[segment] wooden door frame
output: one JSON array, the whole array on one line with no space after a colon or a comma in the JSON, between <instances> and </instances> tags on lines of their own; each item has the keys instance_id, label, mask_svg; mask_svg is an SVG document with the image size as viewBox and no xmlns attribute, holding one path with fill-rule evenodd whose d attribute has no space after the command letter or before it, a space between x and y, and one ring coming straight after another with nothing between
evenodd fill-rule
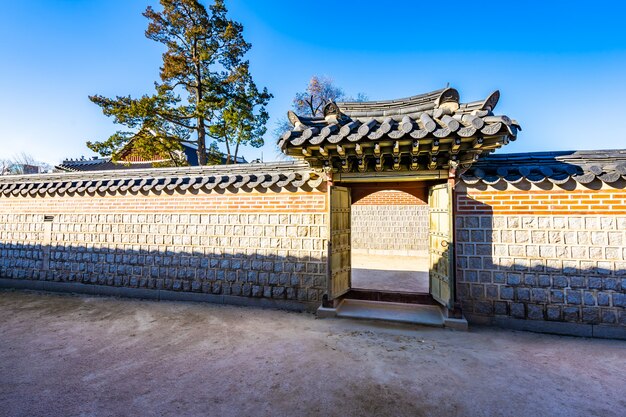
<instances>
[{"instance_id":1,"label":"wooden door frame","mask_svg":"<svg viewBox=\"0 0 626 417\"><path fill-rule=\"evenodd\" d=\"M353 174L335 174L329 180L329 190L331 185L343 186L350 188L352 197L351 205L360 199L375 192L385 190L394 190L406 192L420 199L426 197L425 201L428 205L428 188L433 185L451 183L452 192L450 196L451 202L451 225L454 233L455 223L455 212L456 200L454 191L455 181L455 171L444 172L414 173L410 175L403 173L384 173L384 175L370 175L373 173ZM453 238L451 262L452 267L456 269L456 242ZM456 283L454 270L452 274L452 294L453 302L456 306ZM327 262L327 269L328 285L331 286L331 277L330 252ZM336 305L343 297L335 299L324 299L327 305ZM329 207L329 217L328 221L329 237L331 232L330 212L331 208L330 191L328 195ZM398 292L397 295L422 296L425 294L419 293ZM429 296L431 292L429 276ZM328 298L331 293L329 287ZM420 187L415 187L418 183Z\"/></svg>"}]
</instances>

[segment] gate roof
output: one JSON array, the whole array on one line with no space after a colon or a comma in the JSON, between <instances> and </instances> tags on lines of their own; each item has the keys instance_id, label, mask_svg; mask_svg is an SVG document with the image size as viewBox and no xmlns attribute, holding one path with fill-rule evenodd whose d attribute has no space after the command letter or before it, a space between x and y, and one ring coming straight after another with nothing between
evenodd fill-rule
<instances>
[{"instance_id":1,"label":"gate roof","mask_svg":"<svg viewBox=\"0 0 626 417\"><path fill-rule=\"evenodd\" d=\"M493 151L515 139L520 126L517 122L504 115L493 114L501 93L496 91L483 100L465 103L460 103L458 90L451 88L446 88L428 93L397 100L362 102L328 102L323 110L323 117L302 117L290 111L287 116L294 127L280 138L279 146L284 153L307 160L314 167L328 167L339 172L393 171L446 169L455 164L469 164L477 160L481 154Z\"/></svg>"}]
</instances>

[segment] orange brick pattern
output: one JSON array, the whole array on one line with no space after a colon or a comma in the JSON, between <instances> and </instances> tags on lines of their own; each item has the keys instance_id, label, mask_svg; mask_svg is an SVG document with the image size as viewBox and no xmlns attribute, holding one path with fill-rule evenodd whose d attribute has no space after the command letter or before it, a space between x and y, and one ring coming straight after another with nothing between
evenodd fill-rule
<instances>
[{"instance_id":1,"label":"orange brick pattern","mask_svg":"<svg viewBox=\"0 0 626 417\"><path fill-rule=\"evenodd\" d=\"M576 190L572 191L560 190L506 191L499 191L495 190L485 191L470 190L466 193L462 192L457 194L457 214L499 214L520 215L524 214L547 215L626 215L626 190L601 190Z\"/></svg>"},{"instance_id":2,"label":"orange brick pattern","mask_svg":"<svg viewBox=\"0 0 626 417\"><path fill-rule=\"evenodd\" d=\"M294 212L303 213L318 213L327 211L326 193L320 192L283 192L279 193L270 192L264 193L219 194L215 193L194 194L190 193L180 194L118 195L96 196L74 196L70 197L58 196L29 197L18 196L4 197L0 198L0 213L20 213L43 214L68 213L178 213L228 213L232 212L241 213L290 213Z\"/></svg>"},{"instance_id":3,"label":"orange brick pattern","mask_svg":"<svg viewBox=\"0 0 626 417\"><path fill-rule=\"evenodd\" d=\"M367 196L354 203L354 205L425 205L426 203L414 196L401 191L378 191Z\"/></svg>"}]
</instances>

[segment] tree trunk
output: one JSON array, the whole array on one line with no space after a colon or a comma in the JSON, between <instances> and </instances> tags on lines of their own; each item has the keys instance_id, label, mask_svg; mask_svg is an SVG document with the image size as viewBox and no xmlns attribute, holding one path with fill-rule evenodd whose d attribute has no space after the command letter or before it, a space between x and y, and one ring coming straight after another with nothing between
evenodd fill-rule
<instances>
[{"instance_id":1,"label":"tree trunk","mask_svg":"<svg viewBox=\"0 0 626 417\"><path fill-rule=\"evenodd\" d=\"M201 116L198 120L198 127L197 125L198 132L197 147L198 165L202 166L207 164L206 143L206 132L205 127L204 120Z\"/></svg>"},{"instance_id":2,"label":"tree trunk","mask_svg":"<svg viewBox=\"0 0 626 417\"><path fill-rule=\"evenodd\" d=\"M237 141L234 154L233 163L236 164L237 164L237 160L238 152L239 148L240 140L237 140Z\"/></svg>"},{"instance_id":3,"label":"tree trunk","mask_svg":"<svg viewBox=\"0 0 626 417\"><path fill-rule=\"evenodd\" d=\"M226 164L230 164L231 162L231 155L229 143L227 138L226 137L225 141L227 153L227 157Z\"/></svg>"}]
</instances>

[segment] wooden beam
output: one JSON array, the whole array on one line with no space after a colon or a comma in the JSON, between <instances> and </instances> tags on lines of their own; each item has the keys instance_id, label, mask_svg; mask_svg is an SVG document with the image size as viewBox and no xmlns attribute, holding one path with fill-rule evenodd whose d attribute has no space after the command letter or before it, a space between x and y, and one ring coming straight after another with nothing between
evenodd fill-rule
<instances>
[{"instance_id":1,"label":"wooden beam","mask_svg":"<svg viewBox=\"0 0 626 417\"><path fill-rule=\"evenodd\" d=\"M440 143L439 139L434 139L432 142L430 153L433 155L437 154L439 151Z\"/></svg>"},{"instance_id":2,"label":"wooden beam","mask_svg":"<svg viewBox=\"0 0 626 417\"><path fill-rule=\"evenodd\" d=\"M454 154L458 153L459 150L461 146L461 142L462 142L460 138L455 138L453 141L450 151L450 152Z\"/></svg>"},{"instance_id":3,"label":"wooden beam","mask_svg":"<svg viewBox=\"0 0 626 417\"><path fill-rule=\"evenodd\" d=\"M397 183L412 182L425 180L442 179L447 178L448 174L448 170L420 170L416 171L402 171L396 172L392 171L376 172L370 172L366 176L360 173L342 173L338 174L333 178L336 182L353 183L378 183L399 182Z\"/></svg>"},{"instance_id":4,"label":"wooden beam","mask_svg":"<svg viewBox=\"0 0 626 417\"><path fill-rule=\"evenodd\" d=\"M473 141L472 146L475 149L479 149L483 146L484 140L482 137L478 137Z\"/></svg>"},{"instance_id":5,"label":"wooden beam","mask_svg":"<svg viewBox=\"0 0 626 417\"><path fill-rule=\"evenodd\" d=\"M356 143L355 146L355 152L359 157L363 155L363 150L360 144Z\"/></svg>"},{"instance_id":6,"label":"wooden beam","mask_svg":"<svg viewBox=\"0 0 626 417\"><path fill-rule=\"evenodd\" d=\"M393 170L395 171L399 171L400 169L400 165L401 157L398 155L397 155L393 157Z\"/></svg>"},{"instance_id":7,"label":"wooden beam","mask_svg":"<svg viewBox=\"0 0 626 417\"><path fill-rule=\"evenodd\" d=\"M382 171L383 156L377 156L375 159L375 170L379 172Z\"/></svg>"},{"instance_id":8,"label":"wooden beam","mask_svg":"<svg viewBox=\"0 0 626 417\"><path fill-rule=\"evenodd\" d=\"M415 139L417 140L413 140L412 145L411 154L413 155L417 155L419 152L419 140Z\"/></svg>"},{"instance_id":9,"label":"wooden beam","mask_svg":"<svg viewBox=\"0 0 626 417\"><path fill-rule=\"evenodd\" d=\"M433 156L430 157L430 162L429 160L428 168L429 170L433 170L437 168L437 157L433 155Z\"/></svg>"},{"instance_id":10,"label":"wooden beam","mask_svg":"<svg viewBox=\"0 0 626 417\"><path fill-rule=\"evenodd\" d=\"M365 172L367 169L367 162L364 157L359 157L357 160L357 168L359 172Z\"/></svg>"},{"instance_id":11,"label":"wooden beam","mask_svg":"<svg viewBox=\"0 0 626 417\"><path fill-rule=\"evenodd\" d=\"M342 157L345 157L345 150L341 145L337 145L336 148L337 153Z\"/></svg>"},{"instance_id":12,"label":"wooden beam","mask_svg":"<svg viewBox=\"0 0 626 417\"><path fill-rule=\"evenodd\" d=\"M350 170L349 162L347 158L342 158L341 161L341 168L342 172L349 172Z\"/></svg>"}]
</instances>

